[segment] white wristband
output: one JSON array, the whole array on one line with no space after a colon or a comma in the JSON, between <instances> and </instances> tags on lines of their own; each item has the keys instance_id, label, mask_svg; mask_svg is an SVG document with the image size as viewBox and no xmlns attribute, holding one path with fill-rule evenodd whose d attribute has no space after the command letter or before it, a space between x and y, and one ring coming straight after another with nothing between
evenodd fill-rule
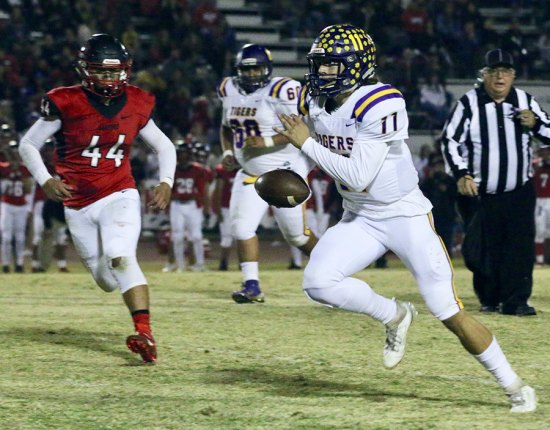
<instances>
[{"instance_id":1,"label":"white wristband","mask_svg":"<svg viewBox=\"0 0 550 430\"><path fill-rule=\"evenodd\" d=\"M222 159L223 158L224 158L228 156L233 156L233 151L231 149L227 149L223 151Z\"/></svg>"},{"instance_id":2,"label":"white wristband","mask_svg":"<svg viewBox=\"0 0 550 430\"><path fill-rule=\"evenodd\" d=\"M274 141L272 137L263 137L264 143L266 148L267 147L273 147L274 145Z\"/></svg>"},{"instance_id":3,"label":"white wristband","mask_svg":"<svg viewBox=\"0 0 550 430\"><path fill-rule=\"evenodd\" d=\"M169 185L170 188L174 187L173 186L173 179L168 177L165 178L161 180L163 181L160 182L163 182Z\"/></svg>"}]
</instances>

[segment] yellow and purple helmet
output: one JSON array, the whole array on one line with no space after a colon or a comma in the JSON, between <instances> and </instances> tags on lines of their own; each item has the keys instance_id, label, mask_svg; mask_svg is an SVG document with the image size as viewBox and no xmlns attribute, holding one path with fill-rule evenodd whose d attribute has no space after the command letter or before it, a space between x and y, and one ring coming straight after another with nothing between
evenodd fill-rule
<instances>
[{"instance_id":1,"label":"yellow and purple helmet","mask_svg":"<svg viewBox=\"0 0 550 430\"><path fill-rule=\"evenodd\" d=\"M376 65L376 50L374 42L364 30L349 24L339 24L326 27L315 40L307 56L309 68L309 73L305 75L310 95L315 96L323 95L329 97L333 97L341 93L356 89L374 76ZM325 79L319 73L319 67L324 64L337 64L342 66L336 76L330 75L330 79Z\"/></svg>"},{"instance_id":2,"label":"yellow and purple helmet","mask_svg":"<svg viewBox=\"0 0 550 430\"><path fill-rule=\"evenodd\" d=\"M254 44L245 44L237 54L235 65L237 70L237 82L240 88L247 93L251 93L259 89L264 87L269 83L273 69L272 58L271 52L266 48L260 45ZM261 76L249 76L245 71L251 68L261 68Z\"/></svg>"}]
</instances>

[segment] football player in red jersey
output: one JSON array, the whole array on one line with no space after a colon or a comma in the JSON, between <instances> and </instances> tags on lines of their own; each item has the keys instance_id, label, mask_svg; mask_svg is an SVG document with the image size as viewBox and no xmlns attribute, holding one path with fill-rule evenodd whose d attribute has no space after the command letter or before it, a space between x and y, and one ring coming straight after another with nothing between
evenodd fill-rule
<instances>
[{"instance_id":1,"label":"football player in red jersey","mask_svg":"<svg viewBox=\"0 0 550 430\"><path fill-rule=\"evenodd\" d=\"M534 170L534 180L536 192L535 226L536 228L535 243L536 265L539 267L545 264L545 240L550 238L550 149L541 149L539 152L540 159Z\"/></svg>"},{"instance_id":2,"label":"football player in red jersey","mask_svg":"<svg viewBox=\"0 0 550 430\"><path fill-rule=\"evenodd\" d=\"M200 164L192 161L192 146L181 141L177 146L177 168L175 173L174 186L170 208L171 239L173 246L173 251L177 271L185 271L185 236L186 230L191 244L192 242L195 264L190 268L194 271L204 271L204 254L202 228L202 206L205 187L208 181L207 172Z\"/></svg>"},{"instance_id":3,"label":"football player in red jersey","mask_svg":"<svg viewBox=\"0 0 550 430\"><path fill-rule=\"evenodd\" d=\"M4 273L9 273L12 259L12 243L15 238L15 273L23 273L24 256L27 222L32 199L32 179L28 171L22 164L17 149L17 141L10 138L7 148L3 151L5 159L0 165L0 176L2 193L0 211L1 249L2 264Z\"/></svg>"},{"instance_id":4,"label":"football player in red jersey","mask_svg":"<svg viewBox=\"0 0 550 430\"><path fill-rule=\"evenodd\" d=\"M127 345L130 350L140 355L144 362L156 362L156 344L151 333L149 310L149 288L135 256L141 227L140 199L130 168L130 148L138 135L158 154L160 183L155 187L151 207L162 210L169 204L173 182L176 159L174 146L170 140L157 126L151 117L155 102L155 96L128 83L132 61L125 47L115 38L107 34L94 34L81 49L76 60L76 69L82 80L81 85L55 88L47 93L42 102L41 117L28 131L21 141L20 152L26 165L49 199L64 202L66 220L75 246L83 262L91 273L97 285L107 292L119 289L133 318L136 334L127 337ZM56 134L55 159L55 170L60 179L51 176L40 155L40 149L48 138Z\"/></svg>"},{"instance_id":5,"label":"football player in red jersey","mask_svg":"<svg viewBox=\"0 0 550 430\"><path fill-rule=\"evenodd\" d=\"M235 177L237 173L237 169L231 170L226 170L221 163L215 166L215 187L212 198L212 204L213 212L217 218L219 223L220 241L220 252L219 271L228 271L228 262L233 241L233 236L231 230L231 222L229 210L231 191Z\"/></svg>"}]
</instances>

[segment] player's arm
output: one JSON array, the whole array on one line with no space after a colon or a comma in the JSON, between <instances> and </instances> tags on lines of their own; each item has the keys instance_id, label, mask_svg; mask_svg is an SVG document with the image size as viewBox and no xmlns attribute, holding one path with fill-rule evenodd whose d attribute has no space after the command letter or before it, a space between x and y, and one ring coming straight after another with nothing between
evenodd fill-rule
<instances>
[{"instance_id":1,"label":"player's arm","mask_svg":"<svg viewBox=\"0 0 550 430\"><path fill-rule=\"evenodd\" d=\"M297 114L297 98L300 92L301 86L297 81L291 80L284 83L280 89L276 91L277 96L270 100L270 104L277 115L282 114L290 115ZM274 134L270 136L265 135L259 136L250 136L245 139L244 144L245 147L254 148L267 148L282 145L286 145L291 142L286 136L279 134Z\"/></svg>"},{"instance_id":2,"label":"player's arm","mask_svg":"<svg viewBox=\"0 0 550 430\"><path fill-rule=\"evenodd\" d=\"M52 177L42 159L40 152L46 141L49 138L61 129L62 124L60 119L54 116L48 115L39 119L30 127L21 140L19 147L19 153L26 167L34 178L43 189L49 199L59 202L71 197L72 186L59 179Z\"/></svg>"},{"instance_id":3,"label":"player's arm","mask_svg":"<svg viewBox=\"0 0 550 430\"><path fill-rule=\"evenodd\" d=\"M146 143L150 147L157 153L159 165L159 174L160 182L154 189L154 194L150 206L155 209L163 210L167 207L170 201L176 166L176 154L175 147L171 141L157 126L151 118L146 125L140 131L139 135Z\"/></svg>"},{"instance_id":4,"label":"player's arm","mask_svg":"<svg viewBox=\"0 0 550 430\"><path fill-rule=\"evenodd\" d=\"M222 153L222 165L225 170L230 171L235 168L236 161L234 157L233 146L233 133L232 129L228 126L222 123L220 127L220 138Z\"/></svg>"},{"instance_id":5,"label":"player's arm","mask_svg":"<svg viewBox=\"0 0 550 430\"><path fill-rule=\"evenodd\" d=\"M373 181L389 151L391 140L388 136L387 141L376 140L366 133L359 132L355 141L349 158L332 152L309 136L309 129L302 117L295 115L288 116L283 114L280 118L285 130L274 128L278 133L286 135L291 143L305 153L323 170L330 176L351 190L357 192L363 191Z\"/></svg>"}]
</instances>

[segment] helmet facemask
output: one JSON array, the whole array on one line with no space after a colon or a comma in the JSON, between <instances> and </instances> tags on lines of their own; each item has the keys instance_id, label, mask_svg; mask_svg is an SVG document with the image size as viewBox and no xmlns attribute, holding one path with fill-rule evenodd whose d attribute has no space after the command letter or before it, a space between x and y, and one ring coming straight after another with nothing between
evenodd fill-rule
<instances>
[{"instance_id":1,"label":"helmet facemask","mask_svg":"<svg viewBox=\"0 0 550 430\"><path fill-rule=\"evenodd\" d=\"M240 88L241 88L247 93L251 93L259 89L264 87L269 83L271 72L267 65L262 65L258 66L254 65L255 66L243 66L237 67L237 82Z\"/></svg>"},{"instance_id":2,"label":"helmet facemask","mask_svg":"<svg viewBox=\"0 0 550 430\"><path fill-rule=\"evenodd\" d=\"M114 98L120 96L124 91L129 79L131 63L121 64L119 60L105 60L103 64L95 63L89 63L83 60L78 60L77 65L77 70L83 81L82 85L92 93L104 98ZM113 64L106 64L111 61Z\"/></svg>"}]
</instances>

